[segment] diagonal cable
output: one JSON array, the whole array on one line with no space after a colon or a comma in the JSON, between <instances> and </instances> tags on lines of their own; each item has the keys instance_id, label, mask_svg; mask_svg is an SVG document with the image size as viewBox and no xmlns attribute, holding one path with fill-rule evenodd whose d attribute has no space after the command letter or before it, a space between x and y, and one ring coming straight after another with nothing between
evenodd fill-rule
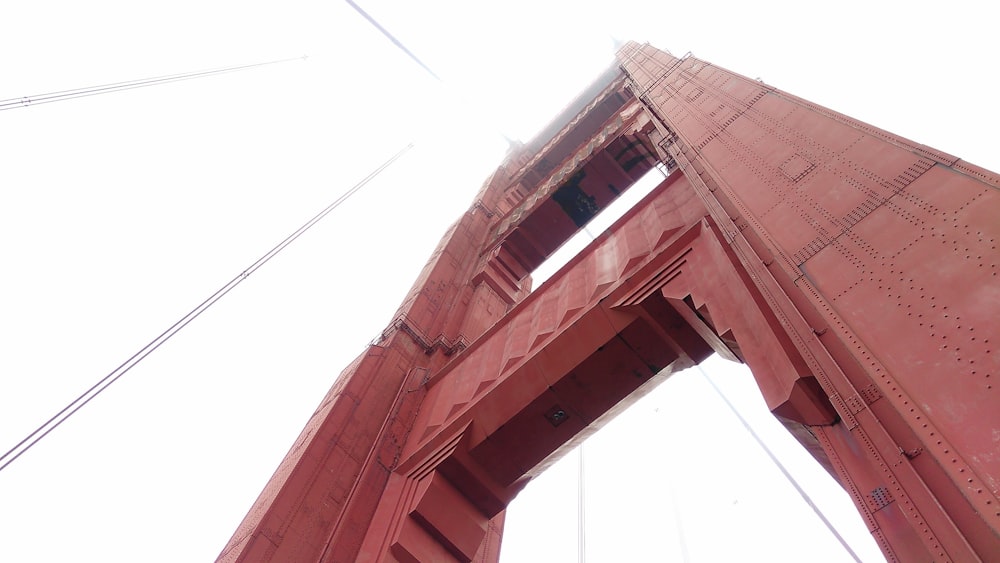
<instances>
[{"instance_id":1,"label":"diagonal cable","mask_svg":"<svg viewBox=\"0 0 1000 563\"><path fill-rule=\"evenodd\" d=\"M352 0L345 0L348 4L409 57L420 66L437 81L442 82L444 81L434 72L399 40L368 13Z\"/></svg>"},{"instance_id":2,"label":"diagonal cable","mask_svg":"<svg viewBox=\"0 0 1000 563\"><path fill-rule=\"evenodd\" d=\"M0 472L7 467L71 416L129 371L136 365L233 289L243 281L363 187L411 149L414 145L410 143L353 186L253 263L128 359L97 382L2 455L0 455Z\"/></svg>"},{"instance_id":3,"label":"diagonal cable","mask_svg":"<svg viewBox=\"0 0 1000 563\"><path fill-rule=\"evenodd\" d=\"M804 501L820 519L856 563L861 563L861 559L817 505L766 443L699 363L696 368L730 410L736 417L765 453L775 465Z\"/></svg>"},{"instance_id":4,"label":"diagonal cable","mask_svg":"<svg viewBox=\"0 0 1000 563\"><path fill-rule=\"evenodd\" d=\"M0 111L4 111L55 102L151 86L238 71L300 59L304 60L306 56L297 58L290 58L243 65L153 77L93 86L22 97L0 100Z\"/></svg>"}]
</instances>

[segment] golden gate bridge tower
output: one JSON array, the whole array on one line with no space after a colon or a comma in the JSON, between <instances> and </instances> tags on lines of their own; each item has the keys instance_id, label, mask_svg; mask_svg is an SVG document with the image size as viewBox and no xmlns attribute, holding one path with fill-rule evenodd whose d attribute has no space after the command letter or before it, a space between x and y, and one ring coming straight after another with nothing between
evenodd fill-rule
<instances>
[{"instance_id":1,"label":"golden gate bridge tower","mask_svg":"<svg viewBox=\"0 0 1000 563\"><path fill-rule=\"evenodd\" d=\"M715 354L748 364L770 409L847 491L889 561L976 561L1000 552L1000 379L999 177L994 173L691 56L676 57L647 45L628 43L619 50L616 62L530 142L514 147L444 237L384 332L338 378L219 557L219 561L498 561L505 508L529 480L666 377ZM655 166L668 172L661 184L544 284L533 289L530 273L602 209Z\"/></svg>"}]
</instances>

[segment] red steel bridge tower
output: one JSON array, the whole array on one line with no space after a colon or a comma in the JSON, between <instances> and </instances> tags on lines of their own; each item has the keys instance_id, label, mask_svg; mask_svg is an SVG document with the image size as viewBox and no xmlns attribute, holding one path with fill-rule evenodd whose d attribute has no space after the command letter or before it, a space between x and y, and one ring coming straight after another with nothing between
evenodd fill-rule
<instances>
[{"instance_id":1,"label":"red steel bridge tower","mask_svg":"<svg viewBox=\"0 0 1000 563\"><path fill-rule=\"evenodd\" d=\"M715 353L748 364L771 410L846 489L889 561L975 561L1000 554L1000 255L1000 176L696 58L628 42L610 67L533 141L515 148L481 188L469 210L449 229L385 331L337 380L222 553L219 561L497 561L506 507L528 481L659 382ZM669 171L660 185L549 280L532 289L530 272L621 193L656 165Z\"/></svg>"}]
</instances>

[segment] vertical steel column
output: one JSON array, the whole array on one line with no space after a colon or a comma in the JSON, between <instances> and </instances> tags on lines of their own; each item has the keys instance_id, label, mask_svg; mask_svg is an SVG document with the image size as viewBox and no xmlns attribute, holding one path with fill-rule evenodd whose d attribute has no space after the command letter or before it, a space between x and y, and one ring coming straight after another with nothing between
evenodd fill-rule
<instances>
[{"instance_id":1,"label":"vertical steel column","mask_svg":"<svg viewBox=\"0 0 1000 563\"><path fill-rule=\"evenodd\" d=\"M890 560L971 560L1000 552L999 458L994 428L1000 428L1000 397L992 382L1000 367L990 339L1000 330L1000 299L996 243L1000 238L1000 184L995 174L692 57L678 58L652 48L631 43L618 54L636 92L664 135L663 157L675 159L690 180L741 264L838 413L838 423L811 428Z\"/></svg>"}]
</instances>

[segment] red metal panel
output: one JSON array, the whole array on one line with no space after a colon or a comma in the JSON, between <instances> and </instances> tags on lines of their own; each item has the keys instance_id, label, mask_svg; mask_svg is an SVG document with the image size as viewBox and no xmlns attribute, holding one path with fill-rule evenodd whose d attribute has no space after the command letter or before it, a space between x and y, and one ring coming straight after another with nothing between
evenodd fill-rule
<instances>
[{"instance_id":1,"label":"red metal panel","mask_svg":"<svg viewBox=\"0 0 1000 563\"><path fill-rule=\"evenodd\" d=\"M619 52L622 72L610 68L543 136L513 151L436 250L379 342L348 368L330 391L219 560L400 561L497 561L505 506L534 475L673 371L703 360L712 350L748 363L772 410L790 422L812 453L838 476L890 560L973 560L1000 553L1000 462L994 428L1000 428L995 381L1000 369L995 343L1000 307L996 242L1000 237L1000 179L994 174L700 60L629 43ZM541 287L532 292L529 273L585 221L657 160L680 169Z\"/></svg>"},{"instance_id":2,"label":"red metal panel","mask_svg":"<svg viewBox=\"0 0 1000 563\"><path fill-rule=\"evenodd\" d=\"M637 90L654 89L647 97L667 134L678 139L668 149L690 176L712 215L730 235L741 262L767 297L767 306L786 318L786 327L840 414L849 439L827 441L830 456L853 461L841 465L843 482L866 491L855 497L860 511L881 511L894 504L903 509L879 528L888 557L968 558L995 552L998 544L996 444L988 428L1000 427L1000 410L987 375L999 366L983 340L972 341L973 334L996 333L999 306L990 269L989 239L997 238L997 223L985 217L997 211L996 186L951 170L952 158L772 89L749 103L739 116L708 110L712 105L640 83ZM678 93L708 86L692 70L700 63L686 58L661 82ZM758 84L732 74L714 96L722 100L734 93L744 102ZM875 389L887 399L871 410L858 389ZM871 451L862 461L840 450ZM771 256L778 257L777 268L760 267ZM633 46L622 57L631 76L630 52ZM816 342L810 332L824 334L831 333ZM881 474L869 472L872 465L883 467ZM935 462L913 461L929 454ZM828 354L843 358L830 365Z\"/></svg>"}]
</instances>

